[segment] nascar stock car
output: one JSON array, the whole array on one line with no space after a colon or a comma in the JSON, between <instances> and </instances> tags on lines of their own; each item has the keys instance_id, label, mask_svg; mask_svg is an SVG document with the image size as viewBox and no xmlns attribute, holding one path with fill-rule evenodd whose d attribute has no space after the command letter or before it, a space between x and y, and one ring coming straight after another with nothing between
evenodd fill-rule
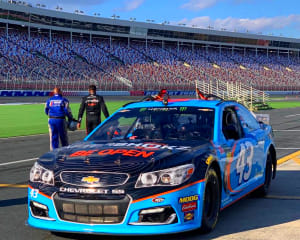
<instances>
[{"instance_id":1,"label":"nascar stock car","mask_svg":"<svg viewBox=\"0 0 300 240\"><path fill-rule=\"evenodd\" d=\"M238 102L218 100L176 99L163 98L156 100L131 103L119 109L82 141L50 152L40 157L31 169L28 193L28 224L33 227L59 232L68 232L130 235L172 233L196 229L200 229L204 232L209 232L216 226L220 211L253 191L262 196L267 194L272 179L276 173L276 154L271 126L257 120L251 112Z\"/></svg>"}]
</instances>

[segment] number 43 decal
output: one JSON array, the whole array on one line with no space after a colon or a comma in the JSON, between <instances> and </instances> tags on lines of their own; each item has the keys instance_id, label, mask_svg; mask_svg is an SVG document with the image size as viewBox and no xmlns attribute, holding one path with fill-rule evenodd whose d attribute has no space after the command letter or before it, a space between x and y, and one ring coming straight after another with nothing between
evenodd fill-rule
<instances>
[{"instance_id":1,"label":"number 43 decal","mask_svg":"<svg viewBox=\"0 0 300 240\"><path fill-rule=\"evenodd\" d=\"M249 177L250 177L252 168L253 152L253 146L250 142L246 142L242 144L241 143L241 148L237 161L236 167L237 175L239 175L239 184L241 184L243 180L246 181L248 181Z\"/></svg>"}]
</instances>

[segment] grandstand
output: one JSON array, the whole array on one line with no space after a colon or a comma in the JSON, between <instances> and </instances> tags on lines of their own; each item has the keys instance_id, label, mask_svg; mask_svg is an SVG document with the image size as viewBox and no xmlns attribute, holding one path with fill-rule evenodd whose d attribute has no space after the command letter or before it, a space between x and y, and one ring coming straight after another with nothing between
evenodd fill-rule
<instances>
[{"instance_id":1,"label":"grandstand","mask_svg":"<svg viewBox=\"0 0 300 240\"><path fill-rule=\"evenodd\" d=\"M269 36L194 28L93 17L42 9L11 3L0 2L0 89L27 89L48 90L57 85L66 90L85 90L90 83L96 84L103 90L153 90L163 88L174 90L194 90L196 81L213 82L221 81L248 85L255 89L266 90L300 90L300 40L281 37Z\"/></svg>"}]
</instances>

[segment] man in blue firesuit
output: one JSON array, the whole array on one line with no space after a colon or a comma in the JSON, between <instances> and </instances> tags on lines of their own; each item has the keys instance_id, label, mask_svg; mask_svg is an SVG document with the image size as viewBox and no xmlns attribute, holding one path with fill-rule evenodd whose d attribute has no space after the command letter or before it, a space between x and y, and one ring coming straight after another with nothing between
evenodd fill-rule
<instances>
[{"instance_id":1,"label":"man in blue firesuit","mask_svg":"<svg viewBox=\"0 0 300 240\"><path fill-rule=\"evenodd\" d=\"M67 146L69 145L68 140L67 129L65 117L67 117L70 122L73 118L71 110L69 106L69 102L66 98L62 97L62 93L60 89L57 87L55 87L53 93L53 97L49 98L46 103L45 108L45 112L48 117L49 117L48 121L50 140L50 149L51 151L57 148L59 148L59 139L60 137L61 145L63 146Z\"/></svg>"}]
</instances>

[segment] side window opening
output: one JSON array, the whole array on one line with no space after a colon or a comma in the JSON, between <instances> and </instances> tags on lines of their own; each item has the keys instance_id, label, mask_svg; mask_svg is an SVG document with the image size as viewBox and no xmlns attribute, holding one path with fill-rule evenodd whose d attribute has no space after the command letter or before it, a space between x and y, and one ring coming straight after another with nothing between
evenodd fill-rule
<instances>
[{"instance_id":1,"label":"side window opening","mask_svg":"<svg viewBox=\"0 0 300 240\"><path fill-rule=\"evenodd\" d=\"M226 139L228 140L230 139L237 140L243 137L243 130L242 130L240 122L235 110L234 107L228 107L224 109L222 117L222 131Z\"/></svg>"}]
</instances>

